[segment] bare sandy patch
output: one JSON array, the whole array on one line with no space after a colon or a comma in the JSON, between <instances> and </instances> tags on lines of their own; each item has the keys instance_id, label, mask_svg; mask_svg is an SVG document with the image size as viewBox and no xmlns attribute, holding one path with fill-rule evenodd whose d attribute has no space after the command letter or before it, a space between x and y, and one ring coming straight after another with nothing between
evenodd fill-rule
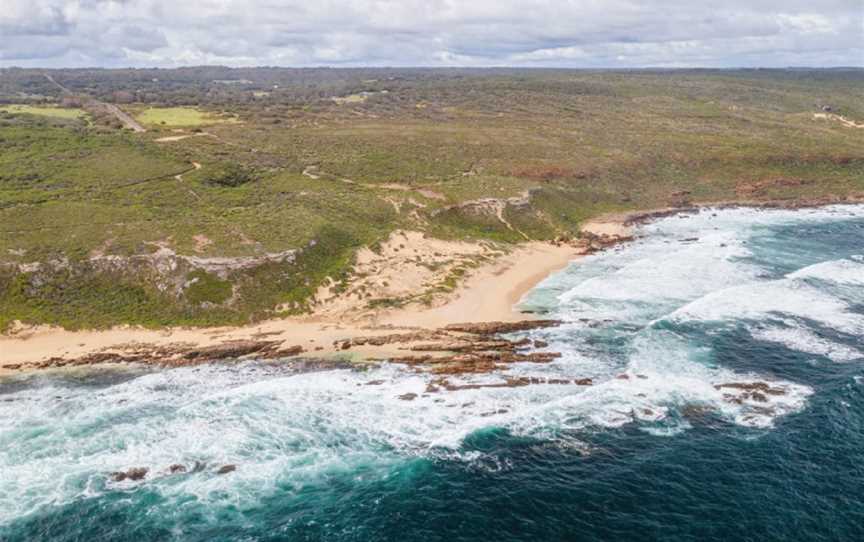
<instances>
[{"instance_id":1,"label":"bare sandy patch","mask_svg":"<svg viewBox=\"0 0 864 542\"><path fill-rule=\"evenodd\" d=\"M864 128L864 123L857 123L843 116L835 114L829 113L814 113L813 118L816 120L829 120L838 122L847 127L854 128Z\"/></svg>"},{"instance_id":2,"label":"bare sandy patch","mask_svg":"<svg viewBox=\"0 0 864 542\"><path fill-rule=\"evenodd\" d=\"M213 241L208 238L202 234L197 234L193 236L193 240L195 244L194 250L198 253L202 253L206 251L207 248L213 244Z\"/></svg>"},{"instance_id":3,"label":"bare sandy patch","mask_svg":"<svg viewBox=\"0 0 864 542\"><path fill-rule=\"evenodd\" d=\"M579 257L571 246L557 246L540 242L532 242L520 245L512 251L496 258L470 272L467 278L453 292L431 307L414 304L379 316L377 320L380 324L428 328L437 328L460 322L518 321L531 317L518 311L516 306L524 295L538 283L553 273L562 269Z\"/></svg>"},{"instance_id":4,"label":"bare sandy patch","mask_svg":"<svg viewBox=\"0 0 864 542\"><path fill-rule=\"evenodd\" d=\"M396 231L389 238L374 249L364 248L357 253L355 265L347 284L336 285L332 284L320 288L316 296L315 316L347 321L372 320L381 308L399 306L421 301L430 302L435 295L447 289L447 285L471 269L502 255L505 250L488 243L473 243L443 240L426 237L423 233L411 231Z\"/></svg>"},{"instance_id":5,"label":"bare sandy patch","mask_svg":"<svg viewBox=\"0 0 864 542\"><path fill-rule=\"evenodd\" d=\"M172 136L167 136L155 139L154 142L174 142L183 140L188 138L197 137L207 137L205 136L215 137L211 134L206 132L201 132L199 133L178 135Z\"/></svg>"},{"instance_id":6,"label":"bare sandy patch","mask_svg":"<svg viewBox=\"0 0 864 542\"><path fill-rule=\"evenodd\" d=\"M625 219L628 215L609 215L585 223L581 226L581 230L598 236L621 237L627 237L633 234L633 227L625 224Z\"/></svg>"}]
</instances>

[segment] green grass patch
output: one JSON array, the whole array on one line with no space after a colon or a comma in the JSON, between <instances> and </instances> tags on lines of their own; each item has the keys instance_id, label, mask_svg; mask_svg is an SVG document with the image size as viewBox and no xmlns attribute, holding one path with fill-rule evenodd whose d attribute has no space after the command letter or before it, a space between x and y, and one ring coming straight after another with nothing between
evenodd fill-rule
<instances>
[{"instance_id":1,"label":"green grass patch","mask_svg":"<svg viewBox=\"0 0 864 542\"><path fill-rule=\"evenodd\" d=\"M200 126L229 122L236 122L235 117L228 117L190 107L166 107L164 108L148 108L136 115L137 120L143 124L153 126L185 127Z\"/></svg>"},{"instance_id":2,"label":"green grass patch","mask_svg":"<svg viewBox=\"0 0 864 542\"><path fill-rule=\"evenodd\" d=\"M65 108L50 106L40 106L22 105L10 105L0 106L0 111L15 114L27 114L50 117L65 119L77 119L85 117L85 113L82 109L76 108Z\"/></svg>"}]
</instances>

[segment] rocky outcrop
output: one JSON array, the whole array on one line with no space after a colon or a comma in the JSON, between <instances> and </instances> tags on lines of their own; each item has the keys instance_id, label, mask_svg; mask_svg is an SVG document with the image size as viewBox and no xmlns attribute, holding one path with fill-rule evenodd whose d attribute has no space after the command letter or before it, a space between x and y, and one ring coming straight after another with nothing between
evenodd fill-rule
<instances>
[{"instance_id":1,"label":"rocky outcrop","mask_svg":"<svg viewBox=\"0 0 864 542\"><path fill-rule=\"evenodd\" d=\"M109 475L112 481L116 482L133 481L141 481L148 477L150 470L148 467L134 467L124 471L111 472ZM185 465L177 463L171 465L165 469L160 471L161 475L172 475L200 473L206 469L207 464L199 461L195 461L191 469ZM237 470L236 464L227 464L219 467L213 473L219 475L227 474Z\"/></svg>"},{"instance_id":2,"label":"rocky outcrop","mask_svg":"<svg viewBox=\"0 0 864 542\"><path fill-rule=\"evenodd\" d=\"M356 346L381 346L391 344L409 343L413 342L451 338L449 334L440 330L420 330L414 332L364 337L362 336L335 342L334 346L342 350L347 350Z\"/></svg>"},{"instance_id":3,"label":"rocky outcrop","mask_svg":"<svg viewBox=\"0 0 864 542\"><path fill-rule=\"evenodd\" d=\"M356 346L378 346L394 344L405 344L399 349L417 353L392 356L385 361L407 365L435 374L466 374L490 372L510 364L520 362L547 363L561 356L558 352L523 352L527 349L547 346L544 341L533 341L527 338L512 340L495 337L495 335L557 326L562 322L557 320L526 320L513 322L483 322L452 324L440 329L367 337L358 337L334 343L334 347L345 351Z\"/></svg>"},{"instance_id":4,"label":"rocky outcrop","mask_svg":"<svg viewBox=\"0 0 864 542\"><path fill-rule=\"evenodd\" d=\"M459 353L490 351L512 351L518 348L531 345L530 339L523 339L518 341L499 340L497 341L486 341L482 340L475 342L460 340L449 342L429 343L410 346L409 349L413 351L443 351Z\"/></svg>"},{"instance_id":5,"label":"rocky outcrop","mask_svg":"<svg viewBox=\"0 0 864 542\"><path fill-rule=\"evenodd\" d=\"M522 362L535 363L547 363L559 358L562 354L555 352L513 353L505 352L475 352L467 354L435 356L429 355L396 357L389 360L393 363L403 364L424 369L433 374L448 374L452 375L461 374L486 373L505 368L507 364Z\"/></svg>"},{"instance_id":6,"label":"rocky outcrop","mask_svg":"<svg viewBox=\"0 0 864 542\"><path fill-rule=\"evenodd\" d=\"M426 393L434 393L443 390L450 391L469 390L489 388L510 388L527 386L532 385L569 385L590 386L594 384L591 378L575 379L541 378L536 377L507 377L503 382L489 383L454 384L445 378L440 378L432 380L427 386Z\"/></svg>"},{"instance_id":7,"label":"rocky outcrop","mask_svg":"<svg viewBox=\"0 0 864 542\"><path fill-rule=\"evenodd\" d=\"M201 362L236 359L254 354L261 359L271 359L281 357L290 357L298 355L304 351L303 347L297 346L281 348L281 342L277 341L232 341L213 346L197 349L192 349L180 354L181 360Z\"/></svg>"},{"instance_id":8,"label":"rocky outcrop","mask_svg":"<svg viewBox=\"0 0 864 542\"><path fill-rule=\"evenodd\" d=\"M559 320L524 320L513 322L491 322L469 323L451 324L442 328L446 331L458 332L479 335L490 335L508 333L560 326L563 322Z\"/></svg>"},{"instance_id":9,"label":"rocky outcrop","mask_svg":"<svg viewBox=\"0 0 864 542\"><path fill-rule=\"evenodd\" d=\"M93 365L108 363L152 363L157 359L159 365L173 367L199 364L220 361L229 361L247 358L267 360L295 357L305 352L301 346L284 347L280 341L247 341L229 341L212 346L200 347L181 344L157 346L153 345L137 345L88 354L77 358L64 358L54 357L43 361L26 364L18 364L18 369L43 369ZM310 370L307 366L298 363L298 369Z\"/></svg>"},{"instance_id":10,"label":"rocky outcrop","mask_svg":"<svg viewBox=\"0 0 864 542\"><path fill-rule=\"evenodd\" d=\"M688 403L681 408L681 415L691 423L707 424L716 413L715 409L706 405L692 403Z\"/></svg>"},{"instance_id":11,"label":"rocky outcrop","mask_svg":"<svg viewBox=\"0 0 864 542\"><path fill-rule=\"evenodd\" d=\"M143 480L147 475L150 469L143 467L137 467L135 468L131 468L125 471L121 471L113 472L110 474L112 481L117 482L128 481L138 481Z\"/></svg>"},{"instance_id":12,"label":"rocky outcrop","mask_svg":"<svg viewBox=\"0 0 864 542\"><path fill-rule=\"evenodd\" d=\"M582 231L578 239L569 243L576 249L576 253L580 255L588 255L617 245L621 243L632 241L634 237L630 235L620 235L596 234L586 231Z\"/></svg>"},{"instance_id":13,"label":"rocky outcrop","mask_svg":"<svg viewBox=\"0 0 864 542\"><path fill-rule=\"evenodd\" d=\"M292 360L289 367L292 373L307 373L331 370L350 369L356 367L349 360L340 359L304 358Z\"/></svg>"},{"instance_id":14,"label":"rocky outcrop","mask_svg":"<svg viewBox=\"0 0 864 542\"><path fill-rule=\"evenodd\" d=\"M773 395L785 395L785 391L781 388L774 388L765 382L735 382L733 383L724 383L715 385L715 389L721 390L725 388L728 389L734 389L743 390L748 392L757 391Z\"/></svg>"},{"instance_id":15,"label":"rocky outcrop","mask_svg":"<svg viewBox=\"0 0 864 542\"><path fill-rule=\"evenodd\" d=\"M764 403L768 403L768 395L777 396L781 396L786 394L785 389L772 387L765 382L735 382L715 385L714 388L721 391L726 390L734 390L730 393L724 393L723 398L728 402L736 404L742 404L746 401Z\"/></svg>"}]
</instances>

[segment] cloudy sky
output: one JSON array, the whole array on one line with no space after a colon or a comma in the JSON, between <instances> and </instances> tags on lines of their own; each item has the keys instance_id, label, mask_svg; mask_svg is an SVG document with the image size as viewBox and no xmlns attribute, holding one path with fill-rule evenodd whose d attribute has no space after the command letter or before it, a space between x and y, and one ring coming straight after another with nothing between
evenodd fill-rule
<instances>
[{"instance_id":1,"label":"cloudy sky","mask_svg":"<svg viewBox=\"0 0 864 542\"><path fill-rule=\"evenodd\" d=\"M864 66L864 0L293 0L0 0L0 66L80 67L161 66L216 64L235 66L266 65L291 66L473 66L662 67L801 66Z\"/></svg>"}]
</instances>

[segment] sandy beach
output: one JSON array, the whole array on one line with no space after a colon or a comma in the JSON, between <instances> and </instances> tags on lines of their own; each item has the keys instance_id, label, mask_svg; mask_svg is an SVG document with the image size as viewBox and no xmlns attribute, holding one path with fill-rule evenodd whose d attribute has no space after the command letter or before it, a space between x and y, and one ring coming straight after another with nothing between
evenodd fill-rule
<instances>
[{"instance_id":1,"label":"sandy beach","mask_svg":"<svg viewBox=\"0 0 864 542\"><path fill-rule=\"evenodd\" d=\"M482 243L453 242L429 238L418 232L395 232L375 253L363 248L357 255L355 291L331 295L327 287L320 288L312 314L302 316L273 319L242 326L227 327L150 329L134 326L118 326L110 329L73 331L53 326L18 325L0 337L0 375L48 367L95 363L88 358L156 350L177 352L245 342L271 343L279 351L301 350L304 356L327 359L340 354L357 361L382 359L403 354L410 342L353 345L349 354L341 347L346 341L404 333L440 330L449 325L463 323L512 322L533 320L533 315L516 311L520 299L542 280L577 260L585 253L601 249L631 237L635 224L680 212L691 212L698 207L670 208L603 215L582 225L581 247L571 242L526 242L505 250ZM425 297L425 303L408 302L394 308L370 308L358 290L411 298L439 280L456 266L481 261L462 277L454 290ZM814 200L801 202L714 202L701 205L718 208L739 206L795 208L821 206L835 201ZM435 257L451 266L430 275L427 267L416 263L421 258L435 263ZM852 203L859 200L852 198L842 203Z\"/></svg>"},{"instance_id":2,"label":"sandy beach","mask_svg":"<svg viewBox=\"0 0 864 542\"><path fill-rule=\"evenodd\" d=\"M440 295L431 306L412 304L393 309L361 311L356 300L342 299L323 304L322 309L308 316L270 320L240 327L146 329L132 326L120 326L105 330L71 331L51 326L18 326L9 333L0 336L0 373L24 370L51 360L73 360L99 353L120 353L145 346L171 348L207 347L239 341L279 341L284 348L301 347L307 355L326 357L339 353L339 342L355 338L391 334L398 331L439 329L450 324L468 322L508 322L531 319L531 315L518 312L515 307L526 292L547 277L580 257L575 247L563 243L527 242L473 269L452 293ZM583 230L597 235L624 236L630 232L619 217L587 223ZM382 358L395 353L392 345L365 345L351 351L354 358ZM402 274L405 282L412 283L411 270L392 263L389 273ZM442 251L446 248L446 242L433 241L428 250Z\"/></svg>"}]
</instances>

